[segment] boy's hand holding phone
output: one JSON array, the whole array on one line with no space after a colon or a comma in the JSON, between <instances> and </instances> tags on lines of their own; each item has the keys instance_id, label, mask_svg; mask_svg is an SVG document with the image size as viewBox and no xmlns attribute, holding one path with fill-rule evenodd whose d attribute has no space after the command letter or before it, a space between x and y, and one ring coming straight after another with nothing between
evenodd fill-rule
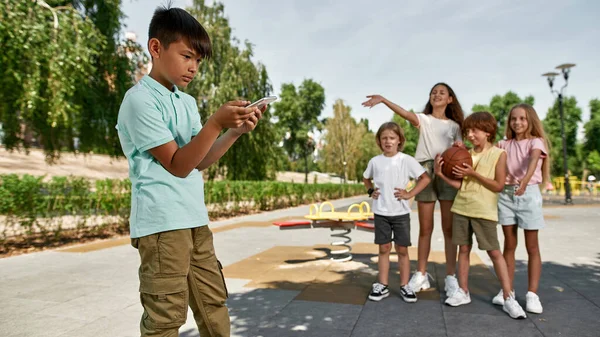
<instances>
[{"instance_id":1,"label":"boy's hand holding phone","mask_svg":"<svg viewBox=\"0 0 600 337\"><path fill-rule=\"evenodd\" d=\"M261 113L257 107L247 107L249 103L248 101L230 101L221 106L210 118L209 121L212 121L218 125L221 129L226 128L238 128L244 125L245 122L251 117Z\"/></svg>"}]
</instances>

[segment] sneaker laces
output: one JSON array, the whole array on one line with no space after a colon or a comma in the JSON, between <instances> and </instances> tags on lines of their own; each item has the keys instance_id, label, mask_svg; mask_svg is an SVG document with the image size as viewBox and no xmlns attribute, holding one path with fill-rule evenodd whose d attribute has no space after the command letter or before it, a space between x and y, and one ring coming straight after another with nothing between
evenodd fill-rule
<instances>
[{"instance_id":1,"label":"sneaker laces","mask_svg":"<svg viewBox=\"0 0 600 337\"><path fill-rule=\"evenodd\" d=\"M386 286L380 283L376 283L374 284L373 285L373 292L377 293L381 293L385 287Z\"/></svg>"},{"instance_id":2,"label":"sneaker laces","mask_svg":"<svg viewBox=\"0 0 600 337\"><path fill-rule=\"evenodd\" d=\"M401 286L403 287L401 288L405 291L406 295L415 295L414 291L407 285Z\"/></svg>"},{"instance_id":3,"label":"sneaker laces","mask_svg":"<svg viewBox=\"0 0 600 337\"><path fill-rule=\"evenodd\" d=\"M435 279L427 272L426 271L424 275L423 273L416 271L418 272L415 272L409 281L409 285L411 282L414 283L417 277L421 278L422 277L425 279L427 279L427 277L431 280L433 281ZM421 276L417 276L417 275L421 275Z\"/></svg>"},{"instance_id":4,"label":"sneaker laces","mask_svg":"<svg viewBox=\"0 0 600 337\"><path fill-rule=\"evenodd\" d=\"M511 295L505 300L505 303L508 307L510 311L516 312L521 315L525 314L522 308L518 303L515 298Z\"/></svg>"}]
</instances>

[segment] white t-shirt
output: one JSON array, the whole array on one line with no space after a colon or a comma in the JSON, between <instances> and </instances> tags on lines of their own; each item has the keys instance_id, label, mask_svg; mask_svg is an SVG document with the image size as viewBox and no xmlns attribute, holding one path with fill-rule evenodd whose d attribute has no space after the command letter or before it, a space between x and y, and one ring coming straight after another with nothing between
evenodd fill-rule
<instances>
[{"instance_id":1,"label":"white t-shirt","mask_svg":"<svg viewBox=\"0 0 600 337\"><path fill-rule=\"evenodd\" d=\"M377 200L373 200L373 213L385 216L396 216L410 213L411 209L407 200L397 200L394 195L396 188L406 189L410 179L415 179L422 175L425 171L423 167L412 157L406 154L400 152L392 157L387 157L382 154L371 159L363 175L365 179L373 179L375 188L379 188L380 195Z\"/></svg>"},{"instance_id":2,"label":"white t-shirt","mask_svg":"<svg viewBox=\"0 0 600 337\"><path fill-rule=\"evenodd\" d=\"M455 121L448 119L443 120L436 118L431 115L427 115L420 113L416 113L419 120L419 138L415 154L415 158L418 162L422 162L430 160L434 160L437 154L441 154L453 144L453 142L458 140L462 141L462 137L460 127Z\"/></svg>"}]
</instances>

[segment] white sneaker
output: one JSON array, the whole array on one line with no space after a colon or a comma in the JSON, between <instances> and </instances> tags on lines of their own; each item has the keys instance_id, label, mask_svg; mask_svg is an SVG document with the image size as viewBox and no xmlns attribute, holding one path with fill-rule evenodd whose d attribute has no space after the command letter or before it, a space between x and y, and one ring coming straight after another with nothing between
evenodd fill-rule
<instances>
[{"instance_id":1,"label":"white sneaker","mask_svg":"<svg viewBox=\"0 0 600 337\"><path fill-rule=\"evenodd\" d=\"M493 298L492 303L496 305L500 305L500 306L504 305L504 299L503 290L501 289L497 295ZM511 297L516 298L514 290L512 290L510 296L513 296Z\"/></svg>"},{"instance_id":2,"label":"white sneaker","mask_svg":"<svg viewBox=\"0 0 600 337\"><path fill-rule=\"evenodd\" d=\"M408 284L411 289L415 292L418 292L422 290L428 289L431 287L430 284L428 277L432 277L427 273L424 274L418 271L413 274Z\"/></svg>"},{"instance_id":3,"label":"white sneaker","mask_svg":"<svg viewBox=\"0 0 600 337\"><path fill-rule=\"evenodd\" d=\"M458 282L457 278L453 275L447 275L445 279L445 286L444 290L446 291L446 296L447 298L452 297L452 296L459 288Z\"/></svg>"},{"instance_id":4,"label":"white sneaker","mask_svg":"<svg viewBox=\"0 0 600 337\"><path fill-rule=\"evenodd\" d=\"M530 291L526 294L526 310L529 312L537 314L541 314L543 312L543 308L538 296L538 295Z\"/></svg>"},{"instance_id":5,"label":"white sneaker","mask_svg":"<svg viewBox=\"0 0 600 337\"><path fill-rule=\"evenodd\" d=\"M522 319L526 318L526 316L525 312L515 298L511 296L509 296L504 302L503 309L511 318L516 319Z\"/></svg>"},{"instance_id":6,"label":"white sneaker","mask_svg":"<svg viewBox=\"0 0 600 337\"><path fill-rule=\"evenodd\" d=\"M447 298L445 302L447 305L455 307L458 306L468 304L471 302L470 294L465 292L462 288L460 288L452 294L452 297Z\"/></svg>"}]
</instances>

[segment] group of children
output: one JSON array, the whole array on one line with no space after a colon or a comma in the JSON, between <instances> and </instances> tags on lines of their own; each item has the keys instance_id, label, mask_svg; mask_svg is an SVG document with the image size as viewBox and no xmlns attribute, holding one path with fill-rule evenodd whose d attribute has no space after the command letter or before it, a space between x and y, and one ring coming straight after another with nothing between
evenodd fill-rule
<instances>
[{"instance_id":1,"label":"group of children","mask_svg":"<svg viewBox=\"0 0 600 337\"><path fill-rule=\"evenodd\" d=\"M408 303L417 301L416 292L430 287L426 269L430 247L435 201L440 200L447 264L445 286L448 304L456 306L470 302L467 280L472 232L476 235L480 248L489 252L503 288L492 302L503 305L511 317L525 317L524 312L516 301L512 286L514 271L514 253L517 243L517 225L525 229L526 244L529 254L529 291L527 295L527 311L541 312L542 308L536 293L541 271L537 232L544 225L541 210L541 197L537 186L547 170L547 150L542 128L535 111L529 105L518 105L510 112L506 140L493 147L497 123L488 112L473 113L463 123L463 112L453 91L445 83L433 86L425 111L421 115L409 112L379 96L372 96L364 105L371 106L382 102L421 130L415 158L401 152L405 140L402 129L395 123L385 123L377 133L377 142L384 153L372 159L365 173L365 183L374 202L376 228L375 242L380 245L379 264L379 282L374 284L370 299L379 300L389 295L388 284L389 255L392 239L398 252L401 275L401 295ZM150 24L148 48L153 64L152 71L127 92L121 105L116 126L123 151L128 160L132 188L130 225L131 243L139 252L140 300L144 310L140 324L141 336L174 336L187 319L187 307L191 307L202 336L230 336L230 322L226 301L228 294L220 263L216 257L204 199L204 184L201 172L223 156L239 137L255 128L266 108L248 107L248 101L234 101L223 104L202 126L195 99L177 88L187 86L195 76L202 60L210 58L212 51L210 37L197 20L183 9L162 7L155 11ZM472 143L473 167L456 168L454 172L464 179L455 180L442 174L439 154L452 145L462 146L462 134ZM408 202L414 196L418 202L420 226L418 268L409 282L410 210ZM495 226L498 220L504 225L505 240L504 255L500 253ZM458 279L456 275L456 244L460 245ZM416 187L409 191L405 189L411 179L417 179Z\"/></svg>"},{"instance_id":2,"label":"group of children","mask_svg":"<svg viewBox=\"0 0 600 337\"><path fill-rule=\"evenodd\" d=\"M388 283L389 257L393 240L398 255L400 275L400 296L407 302L417 302L416 292L430 288L429 276L426 269L431 243L435 202L440 203L446 262L445 292L447 305L460 306L471 302L468 283L472 237L475 233L479 249L487 251L501 285L501 291L491 299L513 318L526 318L525 312L516 300L513 288L518 227L524 229L526 246L529 257L529 290L526 295L526 310L531 313L542 313L542 306L537 293L541 272L541 260L538 241L538 230L544 227L540 184L549 177L548 146L542 124L533 107L527 104L514 105L508 116L505 139L495 144L498 123L490 112L474 112L465 119L458 99L451 87L444 83L438 83L430 90L430 96L423 113L410 112L379 95L372 95L362 106L371 107L382 103L419 129L419 138L414 158L402 152L405 139L401 126L393 122L383 123L376 135L376 141L383 153L371 159L363 176L363 181L373 202L375 229L375 243L379 245L378 282L373 284L369 299L379 301L389 295ZM420 227L417 269L409 281L410 266L407 248L410 244L410 208L407 200L414 197L417 202ZM471 143L472 165L455 166L452 170L454 177L444 175L442 153L451 146L465 147L463 137ZM501 252L496 227L499 222L502 226L505 239L504 252ZM410 191L406 190L411 178L417 181ZM458 249L458 271L457 266L457 245Z\"/></svg>"}]
</instances>

